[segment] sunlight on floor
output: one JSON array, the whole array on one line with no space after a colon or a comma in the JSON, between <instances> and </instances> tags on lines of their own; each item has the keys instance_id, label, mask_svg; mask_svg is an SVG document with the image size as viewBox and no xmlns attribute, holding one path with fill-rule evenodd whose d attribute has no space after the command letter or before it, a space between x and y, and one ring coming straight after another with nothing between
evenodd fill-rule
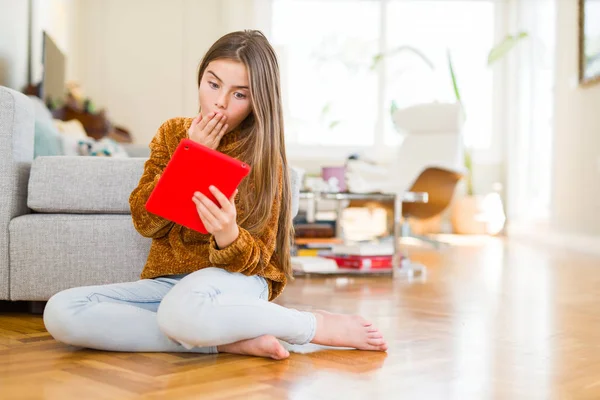
<instances>
[{"instance_id":1,"label":"sunlight on floor","mask_svg":"<svg viewBox=\"0 0 600 400\"><path fill-rule=\"evenodd\" d=\"M431 234L426 237L439 241L443 243L442 248L449 246L465 246L469 247L476 246L484 246L494 242L503 241L504 237L499 236L479 235L468 235L446 234ZM432 245L413 237L400 238L400 243L407 246L416 247L432 248Z\"/></svg>"}]
</instances>

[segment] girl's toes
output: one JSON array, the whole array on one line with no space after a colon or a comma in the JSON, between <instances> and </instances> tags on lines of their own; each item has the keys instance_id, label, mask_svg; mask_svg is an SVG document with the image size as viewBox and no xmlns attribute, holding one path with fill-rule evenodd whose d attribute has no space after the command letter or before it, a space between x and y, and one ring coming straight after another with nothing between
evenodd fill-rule
<instances>
[{"instance_id":1,"label":"girl's toes","mask_svg":"<svg viewBox=\"0 0 600 400\"><path fill-rule=\"evenodd\" d=\"M382 346L386 344L384 339L382 338L369 338L368 341L369 344L375 346Z\"/></svg>"}]
</instances>

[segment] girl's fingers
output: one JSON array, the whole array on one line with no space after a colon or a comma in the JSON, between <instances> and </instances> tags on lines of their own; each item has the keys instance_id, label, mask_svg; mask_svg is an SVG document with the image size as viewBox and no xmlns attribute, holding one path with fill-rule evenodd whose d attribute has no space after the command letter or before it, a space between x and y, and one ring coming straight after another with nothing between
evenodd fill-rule
<instances>
[{"instance_id":1,"label":"girl's fingers","mask_svg":"<svg viewBox=\"0 0 600 400\"><path fill-rule=\"evenodd\" d=\"M201 212L204 218L208 223L213 231L217 231L221 229L221 224L219 220L208 210L205 208L203 204L200 206Z\"/></svg>"},{"instance_id":2,"label":"girl's fingers","mask_svg":"<svg viewBox=\"0 0 600 400\"><path fill-rule=\"evenodd\" d=\"M220 116L215 116L208 122L206 126L203 130L206 132L207 136L212 132L215 127L219 122L222 116L218 115Z\"/></svg>"},{"instance_id":3,"label":"girl's fingers","mask_svg":"<svg viewBox=\"0 0 600 400\"><path fill-rule=\"evenodd\" d=\"M201 117L201 113L199 113L192 121L191 125L190 126L190 130L193 130L197 124L198 124L200 120L199 117Z\"/></svg>"},{"instance_id":4,"label":"girl's fingers","mask_svg":"<svg viewBox=\"0 0 600 400\"><path fill-rule=\"evenodd\" d=\"M220 223L216 217L212 214L210 210L208 210L202 202L196 202L198 211L201 219L208 231L212 231L221 229Z\"/></svg>"},{"instance_id":5,"label":"girl's fingers","mask_svg":"<svg viewBox=\"0 0 600 400\"><path fill-rule=\"evenodd\" d=\"M238 192L238 189L236 189L229 200L232 205L235 206L235 198Z\"/></svg>"},{"instance_id":6,"label":"girl's fingers","mask_svg":"<svg viewBox=\"0 0 600 400\"><path fill-rule=\"evenodd\" d=\"M202 194L201 193L195 198L198 198L201 202L205 209L211 213L217 220L221 220L221 215L223 212L215 203L208 198Z\"/></svg>"},{"instance_id":7,"label":"girl's fingers","mask_svg":"<svg viewBox=\"0 0 600 400\"><path fill-rule=\"evenodd\" d=\"M211 224L206 220L199 207L197 207L197 210L200 218L204 226L209 233L213 231L213 228Z\"/></svg>"},{"instance_id":8,"label":"girl's fingers","mask_svg":"<svg viewBox=\"0 0 600 400\"><path fill-rule=\"evenodd\" d=\"M227 131L228 127L228 124L223 125L223 126L218 134L218 138L219 140L224 136Z\"/></svg>"},{"instance_id":9,"label":"girl's fingers","mask_svg":"<svg viewBox=\"0 0 600 400\"><path fill-rule=\"evenodd\" d=\"M206 127L208 123L212 121L215 114L216 113L212 112L211 113L201 119L197 126L202 130Z\"/></svg>"},{"instance_id":10,"label":"girl's fingers","mask_svg":"<svg viewBox=\"0 0 600 400\"><path fill-rule=\"evenodd\" d=\"M221 206L223 211L228 212L230 211L232 205L225 195L218 189L214 186L210 186L209 189L211 192L215 197Z\"/></svg>"},{"instance_id":11,"label":"girl's fingers","mask_svg":"<svg viewBox=\"0 0 600 400\"><path fill-rule=\"evenodd\" d=\"M212 225L208 222L204 216L204 212L201 209L201 202L197 199L192 197L192 201L195 203L198 214L201 220L205 227L209 232L213 232L213 228Z\"/></svg>"},{"instance_id":12,"label":"girl's fingers","mask_svg":"<svg viewBox=\"0 0 600 400\"><path fill-rule=\"evenodd\" d=\"M217 137L219 136L225 122L226 118L224 115L216 125L210 134L215 136Z\"/></svg>"}]
</instances>

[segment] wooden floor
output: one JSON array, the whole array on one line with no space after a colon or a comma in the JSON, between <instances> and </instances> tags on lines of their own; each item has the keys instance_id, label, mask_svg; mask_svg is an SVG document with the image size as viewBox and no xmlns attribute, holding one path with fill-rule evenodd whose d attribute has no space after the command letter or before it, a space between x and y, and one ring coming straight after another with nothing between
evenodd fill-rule
<instances>
[{"instance_id":1,"label":"wooden floor","mask_svg":"<svg viewBox=\"0 0 600 400\"><path fill-rule=\"evenodd\" d=\"M381 278L299 278L287 289L279 303L300 309L323 308L338 312L358 313L374 321L386 335L390 346L387 354L342 350L325 350L311 347L280 362L263 359L229 355L125 354L104 353L65 346L54 341L45 331L40 317L18 313L0 313L0 399L339 399L600 399L600 258L548 248L491 239L459 244L439 252L417 250L413 257L430 266L427 281L410 283Z\"/></svg>"}]
</instances>

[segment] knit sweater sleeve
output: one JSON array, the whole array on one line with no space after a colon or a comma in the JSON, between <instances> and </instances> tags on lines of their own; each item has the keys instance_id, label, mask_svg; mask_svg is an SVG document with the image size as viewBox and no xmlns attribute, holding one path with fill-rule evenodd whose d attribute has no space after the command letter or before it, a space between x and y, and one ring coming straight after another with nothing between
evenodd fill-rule
<instances>
[{"instance_id":1,"label":"knit sweater sleeve","mask_svg":"<svg viewBox=\"0 0 600 400\"><path fill-rule=\"evenodd\" d=\"M145 162L143 174L137 186L132 192L129 199L130 208L134 226L137 231L143 236L151 238L159 238L165 236L174 224L173 222L151 213L146 210L145 205L148 199L170 159L169 153L166 142L166 137L169 133L169 121L166 121L159 129L157 133L149 145L151 152L149 159Z\"/></svg>"},{"instance_id":2,"label":"knit sweater sleeve","mask_svg":"<svg viewBox=\"0 0 600 400\"><path fill-rule=\"evenodd\" d=\"M280 164L278 174L278 192L274 199L268 223L263 231L254 236L248 231L242 227L239 227L239 234L237 239L231 244L223 249L219 249L213 236L211 237L209 249L209 259L212 264L216 266L232 272L240 272L246 275L255 275L263 272L266 266L275 262L273 255L276 247L276 241L278 230L278 222L282 198L282 169Z\"/></svg>"}]
</instances>

